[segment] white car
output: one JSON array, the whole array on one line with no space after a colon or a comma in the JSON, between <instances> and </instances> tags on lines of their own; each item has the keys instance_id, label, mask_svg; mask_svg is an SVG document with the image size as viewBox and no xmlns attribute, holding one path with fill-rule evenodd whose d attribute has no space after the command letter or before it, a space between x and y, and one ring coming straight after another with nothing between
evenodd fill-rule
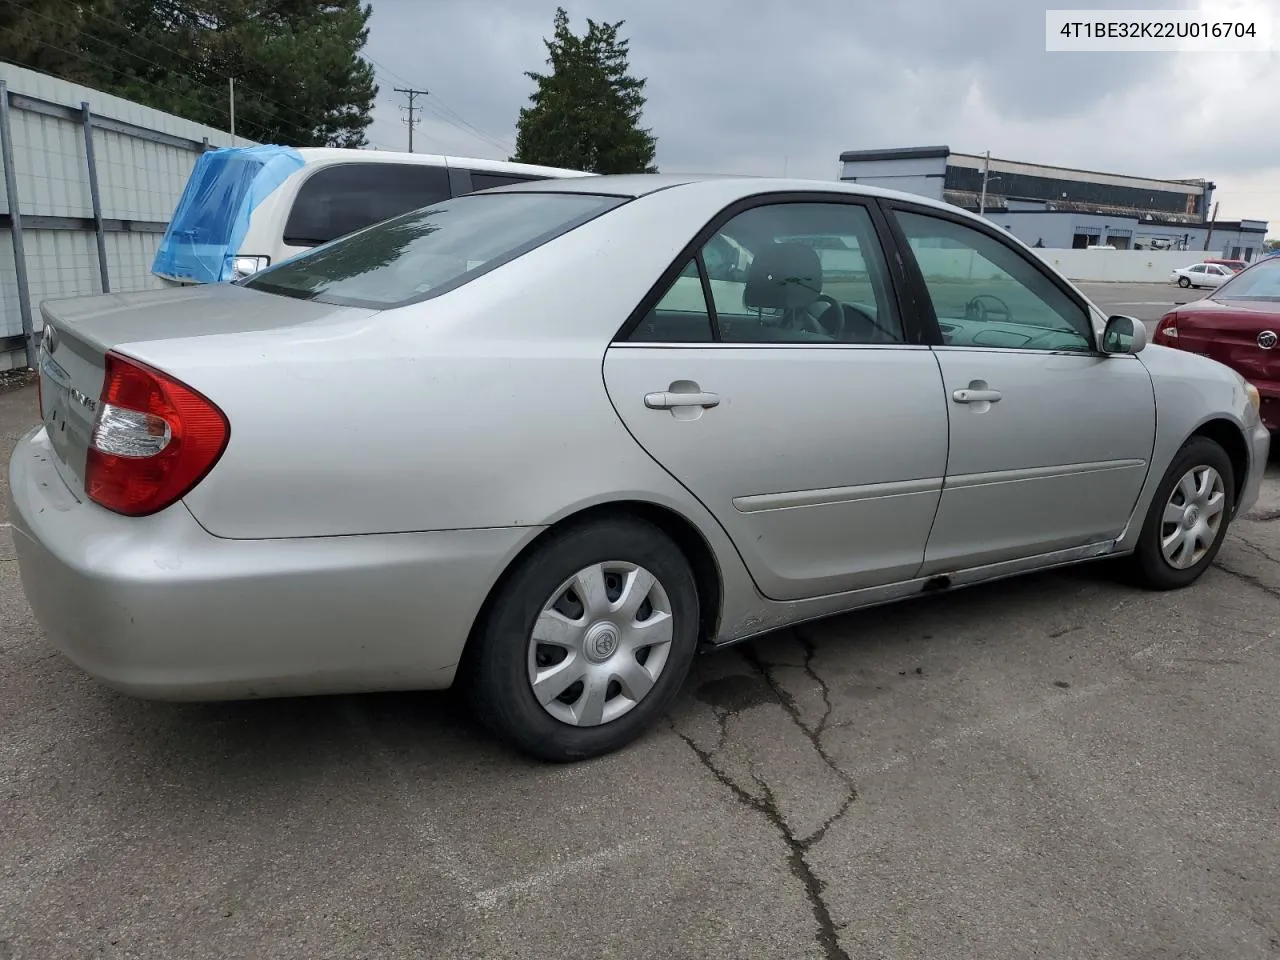
<instances>
[{"instance_id":1,"label":"white car","mask_svg":"<svg viewBox=\"0 0 1280 960\"><path fill-rule=\"evenodd\" d=\"M545 179L589 176L581 171L519 163L435 155L334 148L295 148L271 145L214 149L198 159L154 259L152 272L170 287L241 279L326 242L409 211L480 190Z\"/></svg>"},{"instance_id":2,"label":"white car","mask_svg":"<svg viewBox=\"0 0 1280 960\"><path fill-rule=\"evenodd\" d=\"M1176 269L1171 272L1170 280L1177 283L1180 287L1187 288L1212 287L1216 288L1235 276L1235 272L1228 267L1220 264L1202 262L1188 267Z\"/></svg>"}]
</instances>

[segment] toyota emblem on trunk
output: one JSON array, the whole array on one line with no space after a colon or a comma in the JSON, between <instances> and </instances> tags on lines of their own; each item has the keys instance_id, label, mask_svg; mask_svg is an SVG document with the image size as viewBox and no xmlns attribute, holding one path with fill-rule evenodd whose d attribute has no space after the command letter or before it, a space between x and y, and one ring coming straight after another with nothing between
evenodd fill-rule
<instances>
[{"instance_id":1,"label":"toyota emblem on trunk","mask_svg":"<svg viewBox=\"0 0 1280 960\"><path fill-rule=\"evenodd\" d=\"M1257 339L1257 345L1263 349L1271 349L1276 346L1280 338L1275 331L1267 330L1258 334Z\"/></svg>"}]
</instances>

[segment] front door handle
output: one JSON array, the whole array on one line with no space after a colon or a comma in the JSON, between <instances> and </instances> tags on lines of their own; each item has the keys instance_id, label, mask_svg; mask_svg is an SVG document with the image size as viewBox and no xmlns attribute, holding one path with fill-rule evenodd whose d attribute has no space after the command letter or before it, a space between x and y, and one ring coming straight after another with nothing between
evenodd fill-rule
<instances>
[{"instance_id":1,"label":"front door handle","mask_svg":"<svg viewBox=\"0 0 1280 960\"><path fill-rule=\"evenodd\" d=\"M966 388L955 390L952 395L953 401L959 403L997 402L1003 398L999 390Z\"/></svg>"},{"instance_id":2,"label":"front door handle","mask_svg":"<svg viewBox=\"0 0 1280 960\"><path fill-rule=\"evenodd\" d=\"M651 409L672 409L682 407L692 407L711 408L717 406L720 402L720 398L716 393L702 392L685 392L664 391L645 394L644 399L645 406Z\"/></svg>"}]
</instances>

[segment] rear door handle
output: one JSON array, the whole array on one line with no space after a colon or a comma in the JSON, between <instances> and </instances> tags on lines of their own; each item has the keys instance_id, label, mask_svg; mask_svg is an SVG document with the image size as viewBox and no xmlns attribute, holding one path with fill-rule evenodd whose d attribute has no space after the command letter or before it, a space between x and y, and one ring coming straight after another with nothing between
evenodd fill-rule
<instances>
[{"instance_id":1,"label":"rear door handle","mask_svg":"<svg viewBox=\"0 0 1280 960\"><path fill-rule=\"evenodd\" d=\"M681 407L692 407L711 408L717 406L720 402L720 398L716 393L702 392L683 392L664 391L645 394L644 399L645 406L651 409L671 409Z\"/></svg>"},{"instance_id":2,"label":"rear door handle","mask_svg":"<svg viewBox=\"0 0 1280 960\"><path fill-rule=\"evenodd\" d=\"M966 388L955 390L952 395L953 401L958 403L997 402L1003 398L999 390Z\"/></svg>"}]
</instances>

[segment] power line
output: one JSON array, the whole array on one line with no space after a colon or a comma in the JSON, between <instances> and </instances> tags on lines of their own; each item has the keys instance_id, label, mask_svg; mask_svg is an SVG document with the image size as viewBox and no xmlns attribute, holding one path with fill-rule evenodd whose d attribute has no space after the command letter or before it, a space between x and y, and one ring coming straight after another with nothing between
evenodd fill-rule
<instances>
[{"instance_id":1,"label":"power line","mask_svg":"<svg viewBox=\"0 0 1280 960\"><path fill-rule=\"evenodd\" d=\"M484 130L464 118L437 94L427 94L426 103L439 118L456 129L476 138L497 149L509 154L514 152L514 147L511 142ZM384 76L376 78L385 82L398 92L404 91L394 86L395 82L405 83L407 87L412 87L412 81L392 70L366 53L360 55L375 68L375 77L379 70Z\"/></svg>"},{"instance_id":2,"label":"power line","mask_svg":"<svg viewBox=\"0 0 1280 960\"><path fill-rule=\"evenodd\" d=\"M108 70L112 69L111 65L80 51L71 50L42 40L42 46L68 55L80 60ZM135 76L131 78L132 82L142 84L149 88L171 96L173 91L145 78ZM258 135L270 134L266 128L256 123L251 123L241 119L240 124L249 126L257 130ZM207 90L214 89L206 82L194 77L184 77ZM222 96L225 92L219 91L217 95Z\"/></svg>"},{"instance_id":3,"label":"power line","mask_svg":"<svg viewBox=\"0 0 1280 960\"><path fill-rule=\"evenodd\" d=\"M510 142L491 134L467 121L441 101L439 97L432 97L427 100L428 104L441 119L463 132L479 139L501 151L508 153L514 153L514 147Z\"/></svg>"},{"instance_id":4,"label":"power line","mask_svg":"<svg viewBox=\"0 0 1280 960\"><path fill-rule=\"evenodd\" d=\"M411 81L391 70L365 53L361 53L361 56L371 64L376 70L380 70L385 74L392 78L394 82L400 82L411 85Z\"/></svg>"},{"instance_id":5,"label":"power line","mask_svg":"<svg viewBox=\"0 0 1280 960\"><path fill-rule=\"evenodd\" d=\"M415 99L419 96L427 97L428 91L411 88L405 88L395 87L394 92L405 94L408 99L407 111L408 115L408 152L413 154L414 131L415 125L418 121L415 117L415 111L420 111L422 107L415 107Z\"/></svg>"}]
</instances>

